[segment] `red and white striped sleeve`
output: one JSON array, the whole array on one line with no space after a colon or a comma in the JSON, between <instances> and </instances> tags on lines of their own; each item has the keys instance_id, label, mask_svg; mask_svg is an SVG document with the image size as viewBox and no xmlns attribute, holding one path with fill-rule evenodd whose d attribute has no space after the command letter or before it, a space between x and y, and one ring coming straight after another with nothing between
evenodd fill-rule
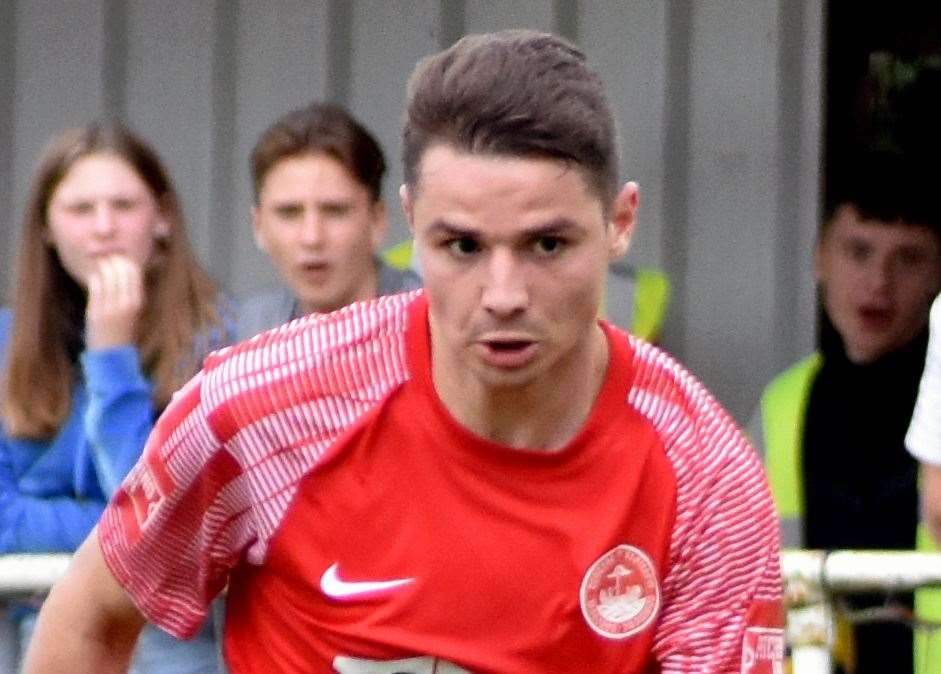
<instances>
[{"instance_id":1,"label":"red and white striped sleeve","mask_svg":"<svg viewBox=\"0 0 941 674\"><path fill-rule=\"evenodd\" d=\"M663 606L653 649L664 674L694 672L701 674L770 674L781 671L784 655L784 641L778 522L761 462L729 416L698 381L657 348L638 342L635 346L639 365L630 401L656 426L662 438L677 479L676 517L670 544L670 565L663 583Z\"/></svg>"},{"instance_id":2,"label":"red and white striped sleeve","mask_svg":"<svg viewBox=\"0 0 941 674\"><path fill-rule=\"evenodd\" d=\"M200 373L176 395L152 431L140 461L128 476L103 514L98 531L100 547L110 569L148 619L181 638L191 635L199 628L215 595L224 587L227 571L243 546L253 537L251 517L247 517L247 496L239 480L241 470L236 460L222 447L211 426L211 414L201 396L206 374Z\"/></svg>"},{"instance_id":3,"label":"red and white striped sleeve","mask_svg":"<svg viewBox=\"0 0 941 674\"><path fill-rule=\"evenodd\" d=\"M148 619L176 636L187 637L199 629L214 597L226 583L229 571L238 563L263 564L269 544L293 498L300 480L319 463L337 438L407 377L404 342L407 308L414 295L399 295L351 306L334 313L305 318L208 356L203 370L178 393L155 425L141 458L105 510L99 526L99 540L104 557L115 576Z\"/></svg>"}]
</instances>

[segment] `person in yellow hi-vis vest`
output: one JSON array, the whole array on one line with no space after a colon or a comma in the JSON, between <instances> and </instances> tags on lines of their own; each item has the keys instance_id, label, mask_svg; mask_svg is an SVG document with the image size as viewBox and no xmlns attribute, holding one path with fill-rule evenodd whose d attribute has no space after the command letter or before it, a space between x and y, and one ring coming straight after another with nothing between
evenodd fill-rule
<instances>
[{"instance_id":1,"label":"person in yellow hi-vis vest","mask_svg":"<svg viewBox=\"0 0 941 674\"><path fill-rule=\"evenodd\" d=\"M884 153L871 153L861 157L837 185L815 252L814 264L822 305L818 351L777 376L767 387L750 428L753 441L763 453L782 524L783 546L819 549L914 549L919 522L917 462L905 451L904 440L915 402L927 348L929 306L941 287L941 216L926 173L904 158ZM864 674L941 672L941 642L928 652L920 634L914 646L911 628L899 622L849 626L849 643L838 644L842 671ZM912 596L855 595L847 599L854 608L872 607L889 601L912 607ZM917 610L928 615L941 603L920 592Z\"/></svg>"},{"instance_id":2,"label":"person in yellow hi-vis vest","mask_svg":"<svg viewBox=\"0 0 941 674\"><path fill-rule=\"evenodd\" d=\"M609 268L606 296L602 310L608 320L638 337L654 343L659 341L669 302L671 289L668 277L658 269L646 267L635 267L622 261L615 261ZM386 250L383 256L384 262L397 269L408 270L413 266L412 243L410 238Z\"/></svg>"}]
</instances>

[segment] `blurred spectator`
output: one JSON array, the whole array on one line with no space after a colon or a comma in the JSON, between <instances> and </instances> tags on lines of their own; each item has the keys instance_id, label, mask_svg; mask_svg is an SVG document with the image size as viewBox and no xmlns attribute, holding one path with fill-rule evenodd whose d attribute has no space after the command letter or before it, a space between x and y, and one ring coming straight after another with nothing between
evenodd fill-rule
<instances>
[{"instance_id":1,"label":"blurred spectator","mask_svg":"<svg viewBox=\"0 0 941 674\"><path fill-rule=\"evenodd\" d=\"M895 154L871 153L855 162L849 174L837 185L815 252L815 268L822 304L819 351L792 366L767 385L750 435L763 450L782 525L784 546L823 549L913 549L918 521L917 466L903 446L925 360L929 304L941 287L941 220L927 171ZM858 673L913 672L912 635L908 625L891 623L856 626L854 647L842 666ZM849 600L856 609L884 603L885 596L853 596ZM911 596L893 598L910 608Z\"/></svg>"},{"instance_id":2,"label":"blurred spectator","mask_svg":"<svg viewBox=\"0 0 941 674\"><path fill-rule=\"evenodd\" d=\"M369 132L341 107L331 104L314 103L282 116L261 135L250 157L254 190L253 224L256 243L271 258L286 287L250 298L239 308L239 338L245 338L309 313L333 311L355 301L417 288L421 281L412 271L391 266L376 256L387 226L386 208L381 196L381 185L386 166L381 148Z\"/></svg>"},{"instance_id":3,"label":"blurred spectator","mask_svg":"<svg viewBox=\"0 0 941 674\"><path fill-rule=\"evenodd\" d=\"M0 310L0 544L0 553L53 553L74 551L95 525L107 501L139 457L159 411L167 405L173 392L195 373L205 352L219 345L224 335L215 286L197 263L188 240L176 192L156 153L141 140L119 125L94 124L57 135L42 156L25 212L13 309ZM143 632L135 660L134 672L215 672L216 661L213 631L208 625L193 642L181 642L153 627ZM25 652L41 597L11 611L20 635L20 649Z\"/></svg>"}]
</instances>

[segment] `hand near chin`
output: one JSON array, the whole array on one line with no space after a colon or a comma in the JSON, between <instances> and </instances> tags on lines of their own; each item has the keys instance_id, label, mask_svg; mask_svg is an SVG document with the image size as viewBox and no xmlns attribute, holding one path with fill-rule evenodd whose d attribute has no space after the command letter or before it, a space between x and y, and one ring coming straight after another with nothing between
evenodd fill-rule
<instances>
[{"instance_id":1,"label":"hand near chin","mask_svg":"<svg viewBox=\"0 0 941 674\"><path fill-rule=\"evenodd\" d=\"M86 349L102 349L132 344L135 340L137 324L144 301L143 273L139 265L122 255L113 255L101 259L97 268L88 279L88 303L86 309Z\"/></svg>"}]
</instances>

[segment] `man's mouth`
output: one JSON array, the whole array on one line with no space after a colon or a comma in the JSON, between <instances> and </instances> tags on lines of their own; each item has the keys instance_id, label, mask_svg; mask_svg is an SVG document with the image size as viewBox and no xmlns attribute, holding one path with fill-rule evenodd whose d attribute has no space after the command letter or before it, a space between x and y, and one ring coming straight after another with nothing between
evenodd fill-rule
<instances>
[{"instance_id":1,"label":"man's mouth","mask_svg":"<svg viewBox=\"0 0 941 674\"><path fill-rule=\"evenodd\" d=\"M305 262L298 265L297 268L303 276L317 278L324 276L329 272L330 266L328 263L320 261L316 261L314 262Z\"/></svg>"},{"instance_id":2,"label":"man's mouth","mask_svg":"<svg viewBox=\"0 0 941 674\"><path fill-rule=\"evenodd\" d=\"M881 329L886 327L892 323L894 313L890 310L868 306L864 306L857 309L857 314L865 327L872 329Z\"/></svg>"},{"instance_id":3,"label":"man's mouth","mask_svg":"<svg viewBox=\"0 0 941 674\"><path fill-rule=\"evenodd\" d=\"M520 340L509 340L507 341L492 341L487 343L490 348L497 351L505 351L510 352L522 349L531 343L531 342Z\"/></svg>"},{"instance_id":4,"label":"man's mouth","mask_svg":"<svg viewBox=\"0 0 941 674\"><path fill-rule=\"evenodd\" d=\"M528 365L536 356L538 352L538 343L531 340L511 338L505 339L489 339L478 342L481 348L483 360L489 365L502 369L516 369Z\"/></svg>"}]
</instances>

